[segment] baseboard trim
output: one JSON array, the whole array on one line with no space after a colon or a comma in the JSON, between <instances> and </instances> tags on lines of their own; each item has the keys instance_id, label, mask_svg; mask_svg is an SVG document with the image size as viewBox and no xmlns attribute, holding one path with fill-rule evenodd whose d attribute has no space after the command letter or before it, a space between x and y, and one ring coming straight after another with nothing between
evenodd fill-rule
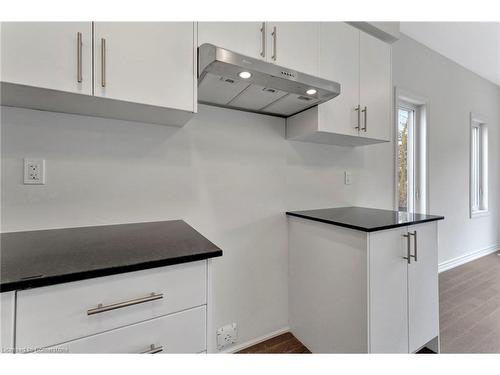
<instances>
[{"instance_id":1,"label":"baseboard trim","mask_svg":"<svg viewBox=\"0 0 500 375\"><path fill-rule=\"evenodd\" d=\"M242 350L270 339L290 331L290 327L285 327L271 333L256 338L237 345L227 349L219 352L219 353L223 353L228 354L235 353Z\"/></svg>"},{"instance_id":2,"label":"baseboard trim","mask_svg":"<svg viewBox=\"0 0 500 375\"><path fill-rule=\"evenodd\" d=\"M439 264L438 268L438 272L440 273L451 269L469 262L490 254L500 250L500 244L496 244L479 250L474 251L468 254L446 261Z\"/></svg>"}]
</instances>

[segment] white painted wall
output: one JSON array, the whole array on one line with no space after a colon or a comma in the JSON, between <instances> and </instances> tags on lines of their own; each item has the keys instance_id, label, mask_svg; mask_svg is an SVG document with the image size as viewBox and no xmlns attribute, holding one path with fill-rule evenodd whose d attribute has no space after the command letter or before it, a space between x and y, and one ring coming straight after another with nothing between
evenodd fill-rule
<instances>
[{"instance_id":1,"label":"white painted wall","mask_svg":"<svg viewBox=\"0 0 500 375\"><path fill-rule=\"evenodd\" d=\"M239 343L245 342L288 326L287 291L287 244L285 211L357 204L371 207L392 208L394 193L393 144L381 144L354 149L285 141L283 119L204 106L200 106L200 113L182 129L153 125L2 107L1 119L2 171L1 215L3 232L34 229L173 219L182 218L223 249L224 257L213 260L210 287L212 308L209 319L209 350L215 351L215 328L236 321L240 328ZM404 36L394 47L394 83L430 97L431 212L446 215L446 220L440 224L440 262L499 242L498 155L500 136L498 131L500 94L498 88ZM470 220L468 214L468 113L472 110L481 113L490 121L490 173L491 213L488 217ZM22 160L24 156L46 158L46 186L22 186ZM346 167L353 171L354 185L343 186L343 172Z\"/></svg>"},{"instance_id":2,"label":"white painted wall","mask_svg":"<svg viewBox=\"0 0 500 375\"><path fill-rule=\"evenodd\" d=\"M286 210L334 206L352 204L356 183L347 188L343 185L343 169L348 167L355 171L364 169L364 152L316 144L287 142L284 137L284 119L201 106L200 113L182 129L154 125L2 107L2 232L32 229L174 219L182 218L223 249L225 255L212 261L211 284L212 306L209 333L209 349L214 350L215 329L227 323L236 322L240 325L239 342L244 342L288 326L287 257ZM22 160L25 156L46 158L46 186L22 186Z\"/></svg>"},{"instance_id":3,"label":"white painted wall","mask_svg":"<svg viewBox=\"0 0 500 375\"><path fill-rule=\"evenodd\" d=\"M393 80L395 85L415 92L429 99L430 122L429 127L430 189L430 212L443 215L447 218L439 224L440 235L439 261L440 263L489 247L500 244L499 229L499 202L500 182L499 176L500 120L500 88L404 35L401 40L393 44ZM489 128L489 170L490 214L485 217L469 219L469 115L471 111L480 114L487 120Z\"/></svg>"}]
</instances>

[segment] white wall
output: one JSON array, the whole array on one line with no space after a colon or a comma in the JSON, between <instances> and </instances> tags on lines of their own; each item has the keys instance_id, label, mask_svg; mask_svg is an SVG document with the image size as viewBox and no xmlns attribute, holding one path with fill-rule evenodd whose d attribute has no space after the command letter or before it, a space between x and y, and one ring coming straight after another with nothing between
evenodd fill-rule
<instances>
[{"instance_id":1,"label":"white wall","mask_svg":"<svg viewBox=\"0 0 500 375\"><path fill-rule=\"evenodd\" d=\"M2 176L2 232L35 229L174 219L182 218L224 250L224 257L212 260L211 299L213 309L209 321L209 350L215 350L215 328L227 323L238 322L241 343L286 327L288 323L287 296L287 244L285 211L339 206L352 204L392 209L394 193L393 144L385 144L362 147L357 149L286 141L284 137L284 119L201 106L199 114L182 129L146 124L10 108L1 108ZM498 207L499 89L493 85L407 38L394 45L394 83L430 98L430 155L431 161L430 211L447 217L440 225L440 262L499 242ZM468 114L472 110L481 113L490 121L491 159L490 172L491 216L470 221L468 214ZM22 160L24 156L46 158L47 184L43 186L22 186ZM353 171L354 185L343 186L343 172L347 167Z\"/></svg>"},{"instance_id":2,"label":"white wall","mask_svg":"<svg viewBox=\"0 0 500 375\"><path fill-rule=\"evenodd\" d=\"M363 170L365 159L364 152L322 145L288 142L284 138L284 120L279 118L202 106L200 113L182 129L154 125L2 107L2 232L32 229L174 219L182 218L224 250L224 257L213 260L211 276L212 307L209 345L214 350L215 328L231 322L239 323L240 343L288 326L287 289L287 255L286 210L328 207L351 204L358 183L346 187L343 183L343 170L347 167L354 171ZM22 160L24 156L46 158L46 186L22 185Z\"/></svg>"},{"instance_id":3,"label":"white wall","mask_svg":"<svg viewBox=\"0 0 500 375\"><path fill-rule=\"evenodd\" d=\"M401 40L393 44L393 79L394 85L413 91L429 99L430 122L429 127L429 150L430 212L443 215L447 218L439 224L440 235L439 262L444 262L486 248L500 244L499 229L499 202L500 182L499 178L500 118L500 88L413 40L403 35ZM490 214L485 217L469 219L469 115L471 111L480 114L489 124L489 170Z\"/></svg>"}]
</instances>

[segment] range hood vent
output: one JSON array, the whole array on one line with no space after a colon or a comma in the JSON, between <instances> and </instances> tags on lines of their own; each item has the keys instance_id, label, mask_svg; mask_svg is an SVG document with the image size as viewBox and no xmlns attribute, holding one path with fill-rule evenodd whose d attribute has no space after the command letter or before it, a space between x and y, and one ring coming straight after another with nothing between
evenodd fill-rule
<instances>
[{"instance_id":1,"label":"range hood vent","mask_svg":"<svg viewBox=\"0 0 500 375\"><path fill-rule=\"evenodd\" d=\"M286 118L336 97L340 94L340 83L316 77L257 59L252 58L209 44L204 44L198 48L198 99L200 103L241 110L272 115Z\"/></svg>"}]
</instances>

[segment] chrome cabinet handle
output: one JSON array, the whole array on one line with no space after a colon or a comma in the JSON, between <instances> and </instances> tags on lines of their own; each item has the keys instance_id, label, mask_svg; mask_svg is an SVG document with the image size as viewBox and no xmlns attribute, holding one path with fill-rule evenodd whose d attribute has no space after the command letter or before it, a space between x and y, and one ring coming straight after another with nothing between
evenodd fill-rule
<instances>
[{"instance_id":1,"label":"chrome cabinet handle","mask_svg":"<svg viewBox=\"0 0 500 375\"><path fill-rule=\"evenodd\" d=\"M82 34L81 32L77 32L77 82L80 83L82 82Z\"/></svg>"},{"instance_id":2,"label":"chrome cabinet handle","mask_svg":"<svg viewBox=\"0 0 500 375\"><path fill-rule=\"evenodd\" d=\"M265 57L266 53L266 39L265 26L265 22L262 22L261 29L260 28L261 36L261 50L260 55L263 57Z\"/></svg>"},{"instance_id":3,"label":"chrome cabinet handle","mask_svg":"<svg viewBox=\"0 0 500 375\"><path fill-rule=\"evenodd\" d=\"M355 106L355 110L357 113L357 126L354 128L359 131L360 130L361 114L361 109L359 104L356 108Z\"/></svg>"},{"instance_id":4,"label":"chrome cabinet handle","mask_svg":"<svg viewBox=\"0 0 500 375\"><path fill-rule=\"evenodd\" d=\"M360 129L363 130L365 132L367 132L367 107L366 105L362 111L364 114L364 128Z\"/></svg>"},{"instance_id":5,"label":"chrome cabinet handle","mask_svg":"<svg viewBox=\"0 0 500 375\"><path fill-rule=\"evenodd\" d=\"M163 351L163 346L155 347L155 345L153 344L151 344L149 349L143 352L140 353L143 354L154 354L159 353Z\"/></svg>"},{"instance_id":6,"label":"chrome cabinet handle","mask_svg":"<svg viewBox=\"0 0 500 375\"><path fill-rule=\"evenodd\" d=\"M410 231L409 235L414 237L414 255L410 255L415 259L415 262L419 261L417 259L418 246L417 248L417 231L415 230L412 234Z\"/></svg>"},{"instance_id":7,"label":"chrome cabinet handle","mask_svg":"<svg viewBox=\"0 0 500 375\"><path fill-rule=\"evenodd\" d=\"M90 309L86 312L88 316L109 311L130 306L162 299L163 297L163 293L156 294L153 291L150 295L143 297L122 302L112 304L108 305L99 304L96 308Z\"/></svg>"},{"instance_id":8,"label":"chrome cabinet handle","mask_svg":"<svg viewBox=\"0 0 500 375\"><path fill-rule=\"evenodd\" d=\"M274 25L272 34L273 38L273 53L272 58L275 62L277 59L277 27L275 26Z\"/></svg>"},{"instance_id":9,"label":"chrome cabinet handle","mask_svg":"<svg viewBox=\"0 0 500 375\"><path fill-rule=\"evenodd\" d=\"M101 38L101 85L102 87L106 87L106 40L103 38Z\"/></svg>"},{"instance_id":10,"label":"chrome cabinet handle","mask_svg":"<svg viewBox=\"0 0 500 375\"><path fill-rule=\"evenodd\" d=\"M411 242L410 233L408 232L407 234L403 235L407 240L407 256L405 257L402 258L405 259L406 259L408 264L411 264Z\"/></svg>"}]
</instances>

